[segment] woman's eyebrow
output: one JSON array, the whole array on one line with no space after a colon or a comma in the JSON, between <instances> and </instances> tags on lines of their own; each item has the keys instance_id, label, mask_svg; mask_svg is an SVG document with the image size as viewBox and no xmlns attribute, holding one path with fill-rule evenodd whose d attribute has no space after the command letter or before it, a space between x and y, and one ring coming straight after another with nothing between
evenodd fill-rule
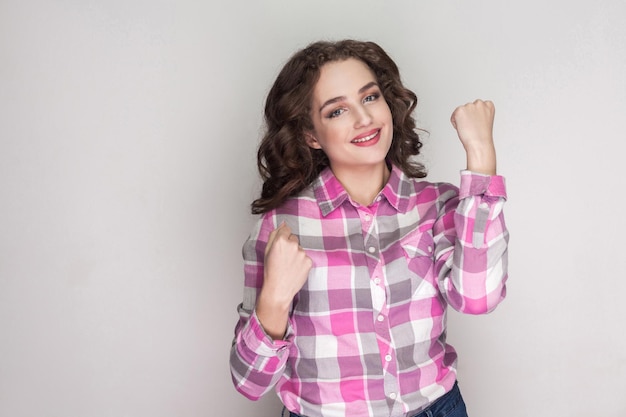
<instances>
[{"instance_id":1,"label":"woman's eyebrow","mask_svg":"<svg viewBox=\"0 0 626 417\"><path fill-rule=\"evenodd\" d=\"M327 106L332 104L346 99L346 96L339 96L330 99L324 102L321 106L319 110L320 112ZM371 81L359 89L358 92L360 94L372 87L374 86L378 86L377 82L373 81Z\"/></svg>"},{"instance_id":2,"label":"woman's eyebrow","mask_svg":"<svg viewBox=\"0 0 626 417\"><path fill-rule=\"evenodd\" d=\"M377 82L373 81L370 82L362 87L363 88L359 89L359 93L362 93L370 88L374 86L378 86Z\"/></svg>"}]
</instances>

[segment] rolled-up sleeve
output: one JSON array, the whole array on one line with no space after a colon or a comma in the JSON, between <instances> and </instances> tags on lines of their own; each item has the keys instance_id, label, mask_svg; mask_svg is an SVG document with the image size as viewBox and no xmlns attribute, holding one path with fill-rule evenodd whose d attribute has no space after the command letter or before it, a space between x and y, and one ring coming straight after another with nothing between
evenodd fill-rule
<instances>
[{"instance_id":1,"label":"rolled-up sleeve","mask_svg":"<svg viewBox=\"0 0 626 417\"><path fill-rule=\"evenodd\" d=\"M436 222L434 231L436 246L436 266L440 290L451 307L463 313L481 314L491 311L505 298L508 261L508 243L509 235L504 221L503 206L507 197L504 177L498 176L490 176L462 170L460 187L457 194L453 192L448 194L449 198L441 205L440 215Z\"/></svg>"},{"instance_id":2,"label":"rolled-up sleeve","mask_svg":"<svg viewBox=\"0 0 626 417\"><path fill-rule=\"evenodd\" d=\"M258 319L254 310L258 293L263 284L264 254L269 234L274 228L273 220L270 215L265 215L258 223L243 247L244 268L245 276L243 301L238 307L239 320L235 328L235 335L230 354L230 366L232 379L236 389L249 399L256 400L272 389L284 371L294 333L291 319L288 325L287 332L282 340L274 340L266 334Z\"/></svg>"}]
</instances>

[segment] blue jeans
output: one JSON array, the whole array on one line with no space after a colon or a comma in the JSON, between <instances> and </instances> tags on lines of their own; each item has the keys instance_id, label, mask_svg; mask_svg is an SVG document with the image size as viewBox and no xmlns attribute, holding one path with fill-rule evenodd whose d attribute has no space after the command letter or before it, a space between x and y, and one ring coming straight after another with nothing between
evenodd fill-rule
<instances>
[{"instance_id":1,"label":"blue jeans","mask_svg":"<svg viewBox=\"0 0 626 417\"><path fill-rule=\"evenodd\" d=\"M438 399L426 409L412 416L413 417L468 417L465 404L456 381L454 385L450 391L440 398Z\"/></svg>"},{"instance_id":2,"label":"blue jeans","mask_svg":"<svg viewBox=\"0 0 626 417\"><path fill-rule=\"evenodd\" d=\"M428 407L420 412L411 416L412 417L468 417L465 404L458 386L456 382L451 390ZM303 417L290 411L289 416L292 417Z\"/></svg>"}]
</instances>

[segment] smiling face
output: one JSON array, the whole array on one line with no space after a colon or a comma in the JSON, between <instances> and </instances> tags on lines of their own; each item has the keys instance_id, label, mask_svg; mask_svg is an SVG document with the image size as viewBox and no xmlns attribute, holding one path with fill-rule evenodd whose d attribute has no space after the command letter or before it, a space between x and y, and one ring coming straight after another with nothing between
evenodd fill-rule
<instances>
[{"instance_id":1,"label":"smiling face","mask_svg":"<svg viewBox=\"0 0 626 417\"><path fill-rule=\"evenodd\" d=\"M329 159L331 168L337 177L343 172L367 169L379 169L385 167L385 159L391 145L393 133L393 124L391 112L377 83L375 75L367 65L359 60L351 58L346 60L327 63L321 68L319 79L315 86L312 97L311 118L314 130L307 134L307 143L310 147L323 150Z\"/></svg>"}]
</instances>

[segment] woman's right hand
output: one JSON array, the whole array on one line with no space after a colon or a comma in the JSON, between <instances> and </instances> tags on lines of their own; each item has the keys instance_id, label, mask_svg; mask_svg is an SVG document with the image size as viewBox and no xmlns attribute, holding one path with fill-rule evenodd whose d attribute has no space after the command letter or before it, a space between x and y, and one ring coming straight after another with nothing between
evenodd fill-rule
<instances>
[{"instance_id":1,"label":"woman's right hand","mask_svg":"<svg viewBox=\"0 0 626 417\"><path fill-rule=\"evenodd\" d=\"M496 175L496 155L493 138L493 128L495 112L495 107L492 101L475 100L475 101L456 108L451 117L451 122L453 126L457 131L459 137L465 149L467 157L467 169L471 171L489 175Z\"/></svg>"},{"instance_id":2,"label":"woman's right hand","mask_svg":"<svg viewBox=\"0 0 626 417\"><path fill-rule=\"evenodd\" d=\"M290 306L293 299L303 286L307 279L313 264L311 259L300 246L298 237L292 234L291 229L283 222L274 230L270 233L265 251L264 274L264 282L257 301L256 310L257 316L267 334L275 340L283 337L286 330Z\"/></svg>"}]
</instances>

